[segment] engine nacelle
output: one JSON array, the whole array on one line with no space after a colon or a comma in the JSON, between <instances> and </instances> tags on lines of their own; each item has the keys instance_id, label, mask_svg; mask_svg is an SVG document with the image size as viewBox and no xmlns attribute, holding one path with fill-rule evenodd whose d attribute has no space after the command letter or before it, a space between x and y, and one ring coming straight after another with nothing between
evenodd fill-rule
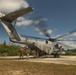
<instances>
[{"instance_id":1,"label":"engine nacelle","mask_svg":"<svg viewBox=\"0 0 76 75\"><path fill-rule=\"evenodd\" d=\"M0 13L0 18L4 17L5 15L6 14Z\"/></svg>"}]
</instances>

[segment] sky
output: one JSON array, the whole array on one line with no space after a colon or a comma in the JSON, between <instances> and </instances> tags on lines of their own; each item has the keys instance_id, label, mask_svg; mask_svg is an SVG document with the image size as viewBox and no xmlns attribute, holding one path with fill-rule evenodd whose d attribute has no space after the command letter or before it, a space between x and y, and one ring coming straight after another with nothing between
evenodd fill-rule
<instances>
[{"instance_id":1,"label":"sky","mask_svg":"<svg viewBox=\"0 0 76 75\"><path fill-rule=\"evenodd\" d=\"M76 0L26 0L28 1L24 0L0 0L0 12L6 14L10 13L10 12L18 10L22 8L25 8L30 7L34 8L34 11L19 18L18 19L16 24L16 28L18 32L18 33L28 35L39 37L41 37L48 38L45 36L36 28L35 27L34 25L37 23L42 22L40 21L44 21L47 27L48 31L48 34L49 32L51 37L56 37L63 34L73 30L76 29ZM5 30L4 29L0 23L0 41L3 42L4 40L8 43L9 43L9 39L7 34ZM76 46L74 45L76 45L75 41L69 42L66 42L68 41L62 43L67 44L76 48ZM73 35L66 37L62 38L65 39L76 39L76 33L73 34ZM35 19L35 21L32 20Z\"/></svg>"}]
</instances>

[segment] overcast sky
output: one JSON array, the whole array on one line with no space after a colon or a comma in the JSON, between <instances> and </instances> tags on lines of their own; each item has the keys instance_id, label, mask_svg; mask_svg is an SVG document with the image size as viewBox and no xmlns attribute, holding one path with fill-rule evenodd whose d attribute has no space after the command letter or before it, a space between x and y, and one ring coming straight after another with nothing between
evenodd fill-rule
<instances>
[{"instance_id":1,"label":"overcast sky","mask_svg":"<svg viewBox=\"0 0 76 75\"><path fill-rule=\"evenodd\" d=\"M26 8L30 6L35 9L34 10L32 13L31 13L23 16L19 18L17 23L16 26L17 31L21 34L29 35L33 36L44 37L46 38L47 37L41 34L43 33L39 32L38 32L36 28L34 28L33 24L37 23L41 21L45 21L48 29L50 31L48 31L52 37L54 37L68 32L74 29L76 29L76 0L26 0L28 1L24 0L0 0L0 12L7 14L13 11L18 10L22 8ZM0 41L3 42L4 40L8 42L9 42L7 33L6 33L1 24L0 25ZM76 39L76 36L72 37L71 36L64 38L65 39ZM33 20L32 19L37 17L41 17L40 18L33 22ZM73 45L75 48L75 42L70 42L72 46ZM65 42L68 44L69 44L69 42Z\"/></svg>"}]
</instances>

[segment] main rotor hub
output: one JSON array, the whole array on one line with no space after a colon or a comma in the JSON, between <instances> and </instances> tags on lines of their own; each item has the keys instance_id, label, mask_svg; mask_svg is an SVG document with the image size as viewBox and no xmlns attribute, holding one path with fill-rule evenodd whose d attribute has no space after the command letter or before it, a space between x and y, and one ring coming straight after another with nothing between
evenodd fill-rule
<instances>
[{"instance_id":1,"label":"main rotor hub","mask_svg":"<svg viewBox=\"0 0 76 75\"><path fill-rule=\"evenodd\" d=\"M49 42L50 41L54 42L56 40L52 38L49 38Z\"/></svg>"}]
</instances>

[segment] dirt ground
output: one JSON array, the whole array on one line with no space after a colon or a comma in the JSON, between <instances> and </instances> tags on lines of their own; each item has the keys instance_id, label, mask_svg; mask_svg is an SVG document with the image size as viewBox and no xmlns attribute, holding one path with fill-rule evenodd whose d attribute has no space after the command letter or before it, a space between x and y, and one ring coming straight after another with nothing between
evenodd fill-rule
<instances>
[{"instance_id":1,"label":"dirt ground","mask_svg":"<svg viewBox=\"0 0 76 75\"><path fill-rule=\"evenodd\" d=\"M60 58L54 58L50 56L47 56L38 58L34 58L31 56L29 56L28 60L26 56L25 55L23 59L19 59L19 56L7 56L5 57L0 57L0 60L9 60L22 61L26 61L33 62L37 62L50 63L60 64L71 65L76 65L76 56L60 56Z\"/></svg>"},{"instance_id":2,"label":"dirt ground","mask_svg":"<svg viewBox=\"0 0 76 75\"><path fill-rule=\"evenodd\" d=\"M26 56L25 55L23 59L20 59L19 56L7 56L5 57L0 57L0 75L76 75L76 56L62 56L59 58L55 58L47 56L38 58L33 58L31 55L28 60Z\"/></svg>"}]
</instances>

